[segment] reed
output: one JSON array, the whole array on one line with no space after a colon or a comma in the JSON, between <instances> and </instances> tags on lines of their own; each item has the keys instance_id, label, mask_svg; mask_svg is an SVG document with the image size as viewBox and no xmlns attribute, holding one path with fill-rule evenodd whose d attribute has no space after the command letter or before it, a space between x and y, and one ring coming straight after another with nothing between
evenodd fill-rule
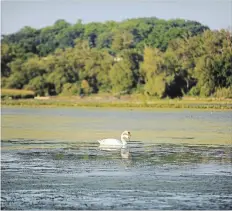
<instances>
[{"instance_id":1,"label":"reed","mask_svg":"<svg viewBox=\"0 0 232 211\"><path fill-rule=\"evenodd\" d=\"M108 108L106 107L113 108L164 108L191 109L232 109L232 101L215 101L199 100L195 101L187 100L162 100L140 101L123 101L117 100L108 102L104 101L82 100L66 99L62 99L56 98L54 99L40 100L30 99L26 99L10 100L6 99L2 100L2 106L8 106L31 107L97 107Z\"/></svg>"}]
</instances>

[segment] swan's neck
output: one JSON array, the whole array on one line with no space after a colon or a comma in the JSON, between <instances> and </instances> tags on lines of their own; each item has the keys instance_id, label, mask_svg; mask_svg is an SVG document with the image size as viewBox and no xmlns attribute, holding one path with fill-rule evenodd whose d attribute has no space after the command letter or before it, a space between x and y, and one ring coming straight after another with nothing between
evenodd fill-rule
<instances>
[{"instance_id":1,"label":"swan's neck","mask_svg":"<svg viewBox=\"0 0 232 211\"><path fill-rule=\"evenodd\" d=\"M122 144L124 145L128 144L127 143L124 136L122 134L121 138Z\"/></svg>"}]
</instances>

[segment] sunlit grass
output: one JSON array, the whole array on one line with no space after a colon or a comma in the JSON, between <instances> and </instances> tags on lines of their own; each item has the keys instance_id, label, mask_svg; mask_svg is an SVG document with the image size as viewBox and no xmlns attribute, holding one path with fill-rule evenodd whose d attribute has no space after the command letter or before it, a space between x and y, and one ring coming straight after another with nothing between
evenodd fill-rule
<instances>
[{"instance_id":1,"label":"sunlit grass","mask_svg":"<svg viewBox=\"0 0 232 211\"><path fill-rule=\"evenodd\" d=\"M116 108L163 108L196 109L232 109L232 100L217 100L201 99L197 100L183 99L166 99L162 100L152 99L147 100L125 99L113 99L109 100L88 98L81 99L73 97L68 98L60 97L53 98L44 100L26 99L11 100L7 99L2 100L2 106L10 106L33 107L101 107L105 108L109 107Z\"/></svg>"},{"instance_id":2,"label":"sunlit grass","mask_svg":"<svg viewBox=\"0 0 232 211\"><path fill-rule=\"evenodd\" d=\"M32 98L36 95L35 94L33 91L29 90L13 89L1 89L1 98L6 99L4 98L11 99L27 98Z\"/></svg>"}]
</instances>

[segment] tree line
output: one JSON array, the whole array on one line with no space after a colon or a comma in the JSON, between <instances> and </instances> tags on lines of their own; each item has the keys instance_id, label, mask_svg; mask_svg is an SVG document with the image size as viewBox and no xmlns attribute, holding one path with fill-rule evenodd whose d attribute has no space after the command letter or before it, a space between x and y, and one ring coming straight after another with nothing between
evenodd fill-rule
<instances>
[{"instance_id":1,"label":"tree line","mask_svg":"<svg viewBox=\"0 0 232 211\"><path fill-rule=\"evenodd\" d=\"M151 17L147 18L130 19L120 22L110 21L103 23L92 22L84 25L79 19L75 25L62 20L55 21L54 25L39 29L25 27L15 33L7 35L2 35L1 44L1 88L10 88L32 90L39 95L70 95L98 93L127 94L139 93L160 98L168 97L173 98L185 95L198 96L209 96L232 97L232 37L230 32L226 30L211 30L207 27L195 21L189 21L178 19L167 21Z\"/></svg>"}]
</instances>

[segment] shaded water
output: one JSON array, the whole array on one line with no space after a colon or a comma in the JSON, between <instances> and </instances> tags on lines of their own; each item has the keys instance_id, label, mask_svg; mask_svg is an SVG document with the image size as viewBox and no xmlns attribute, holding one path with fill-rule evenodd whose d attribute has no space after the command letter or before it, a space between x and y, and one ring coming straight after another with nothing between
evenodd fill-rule
<instances>
[{"instance_id":1,"label":"shaded water","mask_svg":"<svg viewBox=\"0 0 232 211\"><path fill-rule=\"evenodd\" d=\"M74 109L2 109L1 173L1 209L8 209L128 209L232 209L232 168L231 117L231 112L224 112L160 111L141 111ZM96 139L103 136L119 136L120 132L128 127L132 134L132 139L127 148L113 151L105 151L99 148Z\"/></svg>"}]
</instances>

